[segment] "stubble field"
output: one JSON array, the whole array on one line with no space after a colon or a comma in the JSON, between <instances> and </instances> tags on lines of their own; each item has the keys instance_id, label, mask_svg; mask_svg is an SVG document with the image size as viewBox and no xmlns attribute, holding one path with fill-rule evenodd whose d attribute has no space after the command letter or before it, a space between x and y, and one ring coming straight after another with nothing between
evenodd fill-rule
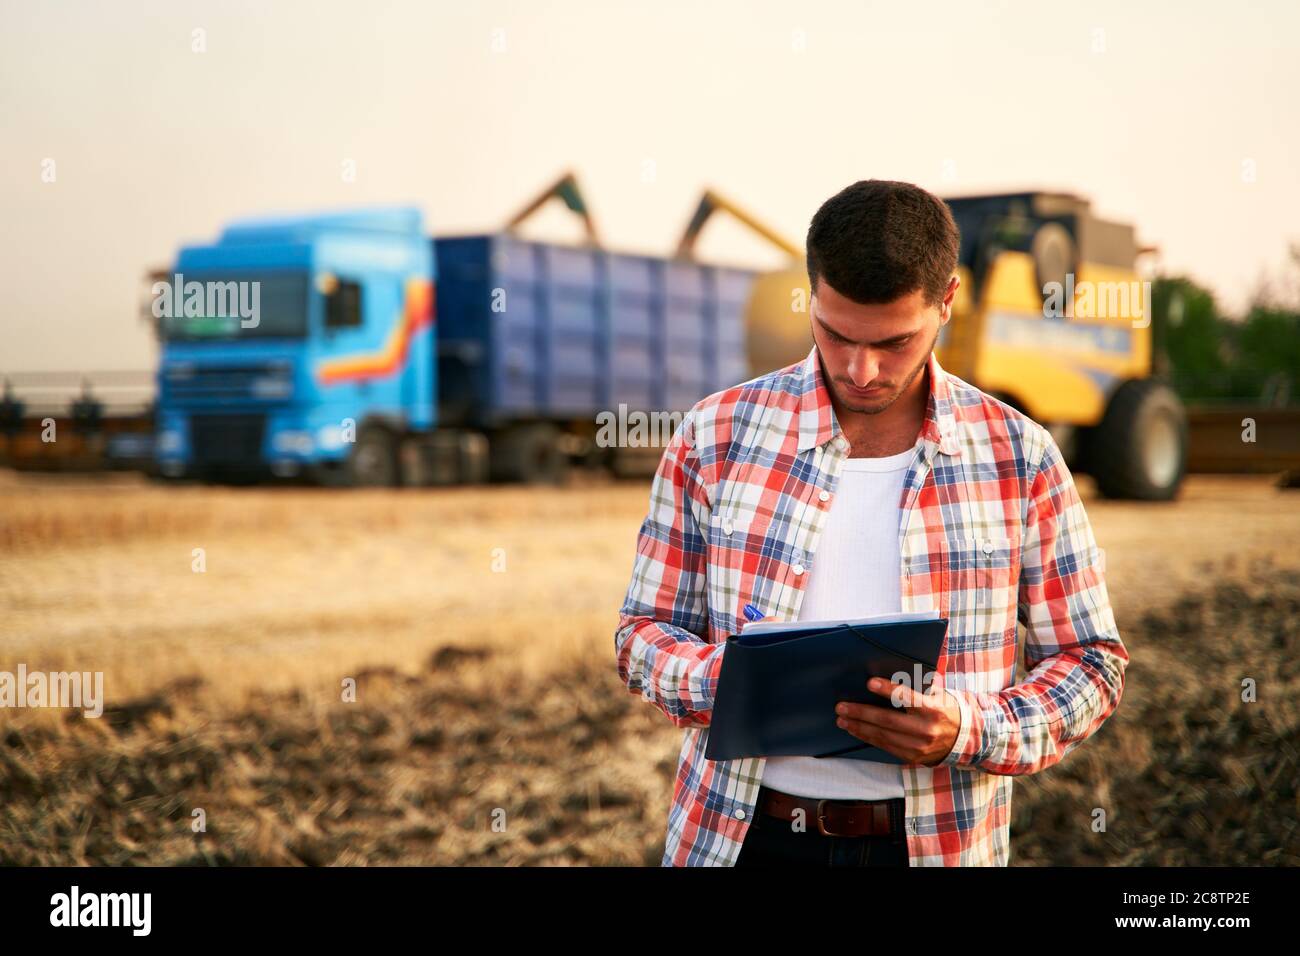
<instances>
[{"instance_id":1,"label":"stubble field","mask_svg":"<svg viewBox=\"0 0 1300 956\"><path fill-rule=\"evenodd\" d=\"M646 503L646 483L585 482L558 489L493 488L388 492L162 487L131 478L60 479L0 473L0 669L103 671L105 716L91 720L56 709L0 710L0 864L658 864L681 731L620 684L614 666L613 633ZM1079 480L1106 561L1108 585L1131 660L1121 708L1096 736L1057 767L1016 782L1012 838L1012 864L1300 864L1300 492L1277 490L1267 478L1197 478L1169 506L1106 502ZM1242 703L1241 681L1254 679L1259 701ZM1106 809L1107 832L1093 832L1097 807ZM356 701L342 699L347 679L355 681Z\"/></svg>"}]
</instances>

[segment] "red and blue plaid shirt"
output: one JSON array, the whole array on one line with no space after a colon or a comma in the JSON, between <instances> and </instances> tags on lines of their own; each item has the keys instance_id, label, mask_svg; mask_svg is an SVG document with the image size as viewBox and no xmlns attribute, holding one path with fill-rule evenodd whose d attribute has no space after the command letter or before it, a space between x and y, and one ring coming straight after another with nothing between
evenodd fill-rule
<instances>
[{"instance_id":1,"label":"red and blue plaid shirt","mask_svg":"<svg viewBox=\"0 0 1300 956\"><path fill-rule=\"evenodd\" d=\"M1046 428L943 370L932 353L928 361L928 408L900 501L902 611L936 610L949 622L939 664L944 686L960 702L960 730L950 753L937 765L903 765L907 843L912 866L1007 865L1013 776L1042 770L1056 763L1098 729L1119 703L1128 656L1115 623L1103 577L1102 557L1070 473ZM803 361L714 394L692 406L666 447L655 476L615 640L618 671L624 683L684 729L662 865L733 865L754 813L765 757L710 762L704 755L726 638L742 629L744 604L753 603L774 620L796 620L847 451L814 348ZM1025 678L1017 684L1018 622L1024 624Z\"/></svg>"}]
</instances>

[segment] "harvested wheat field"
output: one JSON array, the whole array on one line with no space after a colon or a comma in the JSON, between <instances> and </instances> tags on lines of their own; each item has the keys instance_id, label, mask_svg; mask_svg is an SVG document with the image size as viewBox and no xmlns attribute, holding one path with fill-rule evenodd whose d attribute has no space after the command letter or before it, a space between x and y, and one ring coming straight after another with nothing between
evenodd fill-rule
<instances>
[{"instance_id":1,"label":"harvested wheat field","mask_svg":"<svg viewBox=\"0 0 1300 956\"><path fill-rule=\"evenodd\" d=\"M619 683L611 640L648 491L645 483L589 483L558 489L503 488L381 492L163 487L132 478L55 479L0 474L0 669L103 671L106 705L100 720L57 709L0 710L0 864L242 864L657 865L681 731ZM1097 735L1058 766L1017 781L1012 829L1012 864L1157 865L1300 864L1300 552L1300 493L1278 490L1267 478L1192 478L1177 504L1143 505L1095 500L1082 479L1122 633L1132 656L1120 709ZM1094 809L1106 811L1106 833L1093 832ZM1254 680L1258 701L1240 700L1246 678ZM342 699L346 679L355 680L356 702ZM198 810L207 830L192 832Z\"/></svg>"}]
</instances>

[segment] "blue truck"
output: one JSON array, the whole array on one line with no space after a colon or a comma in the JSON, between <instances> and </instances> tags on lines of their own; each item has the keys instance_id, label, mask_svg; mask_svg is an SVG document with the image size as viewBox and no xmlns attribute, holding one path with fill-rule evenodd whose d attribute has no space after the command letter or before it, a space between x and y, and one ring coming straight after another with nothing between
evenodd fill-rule
<instances>
[{"instance_id":1,"label":"blue truck","mask_svg":"<svg viewBox=\"0 0 1300 956\"><path fill-rule=\"evenodd\" d=\"M685 409L703 396L746 379L745 312L756 272L740 268L523 239L512 231L430 238L417 208L397 207L235 221L213 242L181 247L166 280L153 289L162 349L157 384L155 468L165 478L243 481L275 476L342 486L441 485L487 480L554 482L576 463L617 466L624 449L600 440L601 419Z\"/></svg>"}]
</instances>

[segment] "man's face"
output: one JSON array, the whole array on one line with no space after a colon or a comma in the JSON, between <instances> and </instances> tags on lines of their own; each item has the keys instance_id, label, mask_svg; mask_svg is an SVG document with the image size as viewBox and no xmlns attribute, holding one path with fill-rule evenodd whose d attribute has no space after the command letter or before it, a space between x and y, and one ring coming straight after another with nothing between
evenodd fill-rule
<instances>
[{"instance_id":1,"label":"man's face","mask_svg":"<svg viewBox=\"0 0 1300 956\"><path fill-rule=\"evenodd\" d=\"M859 304L840 295L819 277L811 301L812 332L829 386L841 407L857 413L876 414L890 407L922 373L937 340L940 327L947 321L958 280L953 277L942 305L926 305L921 289L884 304Z\"/></svg>"}]
</instances>

